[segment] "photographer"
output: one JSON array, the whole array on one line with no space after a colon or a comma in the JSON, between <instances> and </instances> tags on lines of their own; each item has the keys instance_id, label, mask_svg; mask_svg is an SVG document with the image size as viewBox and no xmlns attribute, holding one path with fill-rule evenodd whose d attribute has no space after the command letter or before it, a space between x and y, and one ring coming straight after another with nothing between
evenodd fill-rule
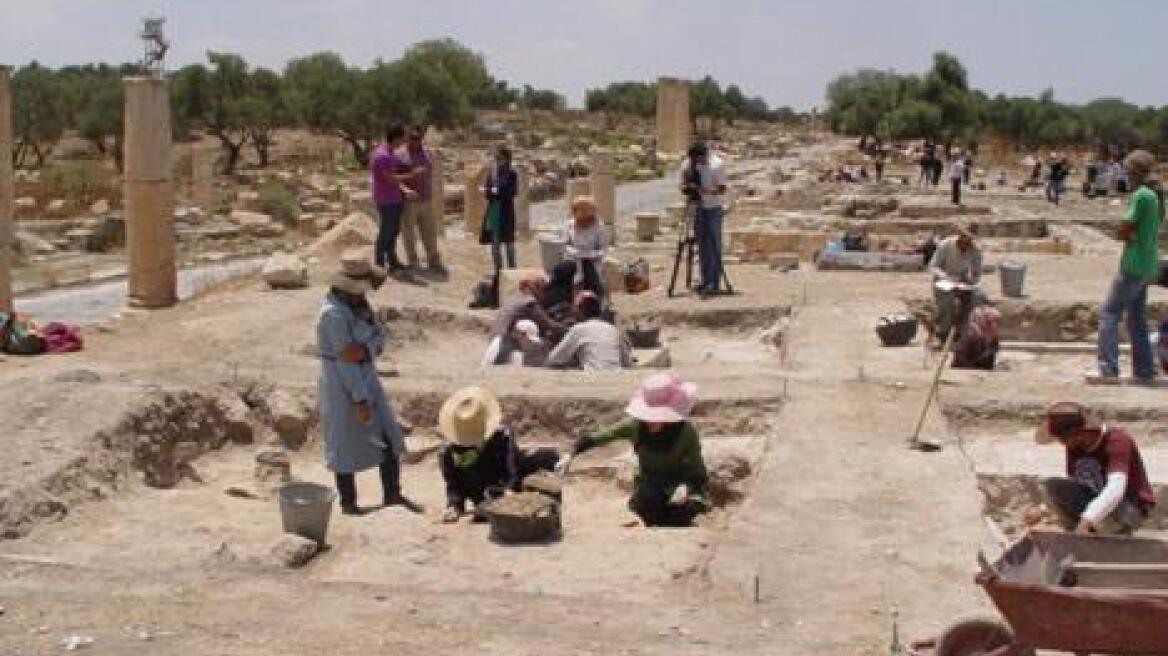
<instances>
[{"instance_id":1,"label":"photographer","mask_svg":"<svg viewBox=\"0 0 1168 656\"><path fill-rule=\"evenodd\" d=\"M727 187L724 166L720 157L710 154L705 144L698 142L691 147L680 172L680 189L687 199L690 209L695 212L694 235L699 250L700 272L699 294L703 296L717 294L720 286L722 267L722 228L724 205L724 197Z\"/></svg>"}]
</instances>

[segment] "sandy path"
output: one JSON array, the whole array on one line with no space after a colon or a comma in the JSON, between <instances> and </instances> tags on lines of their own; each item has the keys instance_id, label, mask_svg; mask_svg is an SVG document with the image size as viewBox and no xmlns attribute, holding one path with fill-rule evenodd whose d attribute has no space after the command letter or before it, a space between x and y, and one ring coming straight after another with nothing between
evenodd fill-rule
<instances>
[{"instance_id":1,"label":"sandy path","mask_svg":"<svg viewBox=\"0 0 1168 656\"><path fill-rule=\"evenodd\" d=\"M954 448L928 455L905 449L904 442L916 419L928 382L917 350L881 349L870 336L871 324L889 304L878 295L865 294L862 281L841 279L828 274L808 278L808 305L799 309L791 328L788 367L800 373L777 421L781 429L769 437L769 454L747 506L742 509L710 568L719 589L745 598L753 595L753 578L758 575L763 612L787 641L791 654L887 653L894 610L899 612L902 637L933 630L956 616L986 608L971 576L982 530L975 480ZM938 413L932 414L925 433L940 438L946 432Z\"/></svg>"}]
</instances>

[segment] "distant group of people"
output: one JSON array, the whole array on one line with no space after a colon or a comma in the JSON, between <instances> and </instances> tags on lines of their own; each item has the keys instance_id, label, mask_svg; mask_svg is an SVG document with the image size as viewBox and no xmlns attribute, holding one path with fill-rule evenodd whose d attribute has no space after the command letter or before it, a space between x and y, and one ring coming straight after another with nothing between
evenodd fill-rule
<instances>
[{"instance_id":1,"label":"distant group of people","mask_svg":"<svg viewBox=\"0 0 1168 656\"><path fill-rule=\"evenodd\" d=\"M925 140L918 163L920 171L918 178L918 186L939 186L943 172L947 166L949 170L948 178L951 188L951 201L955 206L961 203L962 187L971 184L974 162L974 145L964 150L951 144L947 144L942 148L932 141Z\"/></svg>"}]
</instances>

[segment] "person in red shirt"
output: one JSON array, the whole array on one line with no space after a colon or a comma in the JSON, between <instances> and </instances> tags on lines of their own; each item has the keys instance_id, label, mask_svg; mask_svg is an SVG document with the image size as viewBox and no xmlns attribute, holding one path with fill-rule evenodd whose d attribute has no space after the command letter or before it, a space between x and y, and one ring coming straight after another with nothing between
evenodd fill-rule
<instances>
[{"instance_id":1,"label":"person in red shirt","mask_svg":"<svg viewBox=\"0 0 1168 656\"><path fill-rule=\"evenodd\" d=\"M1047 503L1065 529L1081 533L1130 534L1141 527L1155 503L1154 496L1139 449L1130 434L1118 427L1090 425L1083 406L1070 402L1059 402L1050 407L1036 435L1038 443L1047 444L1057 441L1065 447L1067 478L1046 478L1042 484Z\"/></svg>"}]
</instances>

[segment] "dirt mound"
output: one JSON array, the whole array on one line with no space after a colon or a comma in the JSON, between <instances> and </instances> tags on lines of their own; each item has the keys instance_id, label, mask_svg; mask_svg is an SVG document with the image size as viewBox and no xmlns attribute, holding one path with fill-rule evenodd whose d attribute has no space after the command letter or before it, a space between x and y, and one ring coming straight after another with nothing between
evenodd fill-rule
<instances>
[{"instance_id":1,"label":"dirt mound","mask_svg":"<svg viewBox=\"0 0 1168 656\"><path fill-rule=\"evenodd\" d=\"M271 408L267 400L278 391L271 385L247 383L240 389L225 386L194 390L157 390L149 392L110 427L96 431L88 449L40 480L8 489L0 497L0 539L14 539L24 536L38 523L60 519L67 515L70 507L80 502L103 499L123 489L138 471L145 486L170 489L184 479L201 482L193 463L202 455L230 444L251 444L260 430L276 433L284 411Z\"/></svg>"},{"instance_id":2,"label":"dirt mound","mask_svg":"<svg viewBox=\"0 0 1168 656\"><path fill-rule=\"evenodd\" d=\"M143 473L143 482L151 487L164 488L174 487L183 477L197 477L191 463L205 452L222 448L227 442L246 444L252 441L251 425L238 423L218 397L187 391L158 393L138 410L123 417L113 431L102 433L97 436L104 448L118 452L129 452L131 466Z\"/></svg>"}]
</instances>

